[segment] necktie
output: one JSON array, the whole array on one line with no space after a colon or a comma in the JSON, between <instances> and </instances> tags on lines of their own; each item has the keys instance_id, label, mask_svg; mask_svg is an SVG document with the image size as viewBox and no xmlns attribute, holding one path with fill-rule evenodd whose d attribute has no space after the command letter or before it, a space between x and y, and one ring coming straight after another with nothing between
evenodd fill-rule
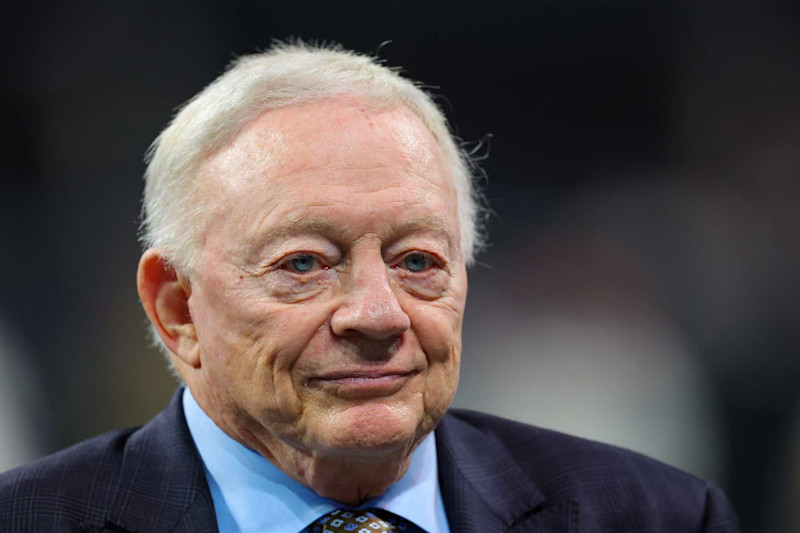
<instances>
[{"instance_id":1,"label":"necktie","mask_svg":"<svg viewBox=\"0 0 800 533\"><path fill-rule=\"evenodd\" d=\"M426 533L419 526L388 511L377 508L370 508L365 510L338 509L321 517L305 528L299 533L337 533L341 532L354 533L371 533L390 532L413 533Z\"/></svg>"}]
</instances>

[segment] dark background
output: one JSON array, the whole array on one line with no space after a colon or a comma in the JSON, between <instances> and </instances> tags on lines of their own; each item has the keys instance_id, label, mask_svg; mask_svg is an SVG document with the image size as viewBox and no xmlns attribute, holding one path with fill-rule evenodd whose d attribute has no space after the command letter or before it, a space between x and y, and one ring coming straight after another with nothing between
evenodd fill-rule
<instances>
[{"instance_id":1,"label":"dark background","mask_svg":"<svg viewBox=\"0 0 800 533\"><path fill-rule=\"evenodd\" d=\"M149 346L134 283L139 250L136 238L144 152L177 107L217 76L234 56L267 48L273 38L298 37L338 42L359 52L374 53L434 89L458 136L484 157L492 245L471 272L461 390L456 403L634 448L720 483L734 502L744 531L800 531L800 357L798 205L800 154L800 10L797 3L743 2L249 2L140 2L33 3L4 14L1 30L4 55L0 133L0 398L5 468L108 429L142 423L163 407L174 386L157 351Z\"/></svg>"}]
</instances>

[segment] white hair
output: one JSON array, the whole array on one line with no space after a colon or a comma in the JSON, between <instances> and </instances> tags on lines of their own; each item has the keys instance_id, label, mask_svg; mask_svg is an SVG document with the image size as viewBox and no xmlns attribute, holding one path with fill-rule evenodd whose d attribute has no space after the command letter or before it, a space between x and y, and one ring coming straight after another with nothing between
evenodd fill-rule
<instances>
[{"instance_id":1,"label":"white hair","mask_svg":"<svg viewBox=\"0 0 800 533\"><path fill-rule=\"evenodd\" d=\"M484 241L482 202L472 172L475 167L470 157L451 135L445 117L431 98L417 85L373 58L345 50L338 46L317 46L298 42L293 44L278 43L266 52L240 57L220 76L183 106L153 143L147 153L141 231L141 239L145 247L160 247L173 268L187 276L194 271L200 250L201 233L203 229L202 206L195 198L197 171L206 158L228 143L251 121L264 111L339 96L355 96L380 109L389 109L404 105L419 118L431 133L445 156L455 185L461 234L461 247L465 262L470 265Z\"/></svg>"}]
</instances>

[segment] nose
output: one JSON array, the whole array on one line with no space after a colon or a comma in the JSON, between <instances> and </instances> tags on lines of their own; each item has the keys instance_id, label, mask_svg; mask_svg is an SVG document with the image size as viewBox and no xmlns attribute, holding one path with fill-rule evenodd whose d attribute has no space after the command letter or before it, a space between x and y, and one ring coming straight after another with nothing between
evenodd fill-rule
<instances>
[{"instance_id":1,"label":"nose","mask_svg":"<svg viewBox=\"0 0 800 533\"><path fill-rule=\"evenodd\" d=\"M331 317L331 328L337 336L362 336L374 339L388 339L398 336L410 327L410 319L401 306L395 293L385 264L381 257L353 268L342 284L343 296L342 301Z\"/></svg>"}]
</instances>

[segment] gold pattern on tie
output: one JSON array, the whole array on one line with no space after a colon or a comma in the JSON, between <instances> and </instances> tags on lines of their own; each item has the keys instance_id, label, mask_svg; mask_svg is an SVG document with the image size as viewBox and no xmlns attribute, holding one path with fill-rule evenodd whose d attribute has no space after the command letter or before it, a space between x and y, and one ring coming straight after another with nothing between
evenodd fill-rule
<instances>
[{"instance_id":1,"label":"gold pattern on tie","mask_svg":"<svg viewBox=\"0 0 800 533\"><path fill-rule=\"evenodd\" d=\"M388 532L419 533L424 531L413 523L385 510L376 508L362 510L344 509L339 509L321 517L304 529L301 533L337 533L341 532L352 533L373 533Z\"/></svg>"}]
</instances>

